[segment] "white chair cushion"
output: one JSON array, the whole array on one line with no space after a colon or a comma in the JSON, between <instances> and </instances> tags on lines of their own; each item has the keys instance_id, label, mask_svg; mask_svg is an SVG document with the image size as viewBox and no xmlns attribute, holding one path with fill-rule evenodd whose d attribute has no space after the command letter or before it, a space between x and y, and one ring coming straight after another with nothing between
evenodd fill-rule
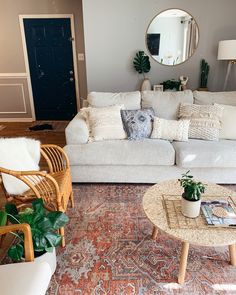
<instances>
[{"instance_id":1,"label":"white chair cushion","mask_svg":"<svg viewBox=\"0 0 236 295\"><path fill-rule=\"evenodd\" d=\"M32 139L26 138L2 138L0 141L0 167L11 170L20 171L39 171L40 151L40 141ZM8 193L13 195L22 194L30 188L26 184L12 176L4 174L2 175L3 183L5 188Z\"/></svg>"},{"instance_id":2,"label":"white chair cushion","mask_svg":"<svg viewBox=\"0 0 236 295\"><path fill-rule=\"evenodd\" d=\"M0 293L3 295L45 295L51 278L51 270L49 264L45 262L40 263L34 262L30 262L26 263L17 263L5 265L0 265L0 282L1 280L0 289Z\"/></svg>"}]
</instances>

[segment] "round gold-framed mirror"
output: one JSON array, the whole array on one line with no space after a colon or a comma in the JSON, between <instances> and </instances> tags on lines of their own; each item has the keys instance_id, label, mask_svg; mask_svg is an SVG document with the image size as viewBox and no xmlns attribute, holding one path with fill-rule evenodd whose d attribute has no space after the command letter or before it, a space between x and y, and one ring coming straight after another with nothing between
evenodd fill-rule
<instances>
[{"instance_id":1,"label":"round gold-framed mirror","mask_svg":"<svg viewBox=\"0 0 236 295\"><path fill-rule=\"evenodd\" d=\"M165 10L156 15L151 21L147 29L146 34L146 45L149 53L155 61L161 64L170 66L174 66L182 63L186 61L193 55L197 48L199 41L199 28L197 23L193 16L184 10L175 8Z\"/></svg>"}]
</instances>

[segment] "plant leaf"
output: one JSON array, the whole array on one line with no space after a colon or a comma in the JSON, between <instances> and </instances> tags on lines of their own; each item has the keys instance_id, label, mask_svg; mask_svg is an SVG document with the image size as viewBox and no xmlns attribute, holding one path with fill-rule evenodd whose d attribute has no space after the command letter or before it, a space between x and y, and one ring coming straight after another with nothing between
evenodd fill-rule
<instances>
[{"instance_id":1,"label":"plant leaf","mask_svg":"<svg viewBox=\"0 0 236 295\"><path fill-rule=\"evenodd\" d=\"M47 217L50 219L53 229L56 230L62 227L64 227L64 226L69 220L68 216L64 213L60 211L54 211L49 213L48 213Z\"/></svg>"},{"instance_id":2,"label":"plant leaf","mask_svg":"<svg viewBox=\"0 0 236 295\"><path fill-rule=\"evenodd\" d=\"M6 203L5 205L5 209L6 213L13 215L13 216L18 215L18 211L16 205L11 203Z\"/></svg>"},{"instance_id":3,"label":"plant leaf","mask_svg":"<svg viewBox=\"0 0 236 295\"><path fill-rule=\"evenodd\" d=\"M13 261L18 262L22 260L23 255L24 251L24 247L20 244L15 244L17 245L13 245L8 251L8 255Z\"/></svg>"},{"instance_id":4,"label":"plant leaf","mask_svg":"<svg viewBox=\"0 0 236 295\"><path fill-rule=\"evenodd\" d=\"M149 57L145 55L144 51L139 51L136 55L133 61L133 65L136 71L141 74L143 73L147 73L149 72L151 67L150 64Z\"/></svg>"},{"instance_id":5,"label":"plant leaf","mask_svg":"<svg viewBox=\"0 0 236 295\"><path fill-rule=\"evenodd\" d=\"M36 226L40 231L45 233L46 232L52 229L52 224L49 218L47 217L45 217L41 219L36 225Z\"/></svg>"},{"instance_id":6,"label":"plant leaf","mask_svg":"<svg viewBox=\"0 0 236 295\"><path fill-rule=\"evenodd\" d=\"M43 200L41 199L37 199L32 202L32 206L36 214L37 213L39 215L44 216L45 214L45 210L43 204Z\"/></svg>"},{"instance_id":7,"label":"plant leaf","mask_svg":"<svg viewBox=\"0 0 236 295\"><path fill-rule=\"evenodd\" d=\"M53 232L47 232L49 233L45 234L45 237L50 245L53 247L59 246L61 242L61 235Z\"/></svg>"},{"instance_id":8,"label":"plant leaf","mask_svg":"<svg viewBox=\"0 0 236 295\"><path fill-rule=\"evenodd\" d=\"M43 251L48 247L46 237L45 239L45 235L39 232L34 231L33 235L32 233L33 238L34 250L39 252L42 251Z\"/></svg>"},{"instance_id":9,"label":"plant leaf","mask_svg":"<svg viewBox=\"0 0 236 295\"><path fill-rule=\"evenodd\" d=\"M0 226L5 226L7 223L7 213L4 211L0 211Z\"/></svg>"}]
</instances>

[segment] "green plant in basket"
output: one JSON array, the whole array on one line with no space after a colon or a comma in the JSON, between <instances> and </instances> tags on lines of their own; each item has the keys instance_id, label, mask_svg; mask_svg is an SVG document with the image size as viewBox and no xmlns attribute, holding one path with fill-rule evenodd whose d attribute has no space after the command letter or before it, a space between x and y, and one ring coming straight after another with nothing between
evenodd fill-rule
<instances>
[{"instance_id":1,"label":"green plant in basket","mask_svg":"<svg viewBox=\"0 0 236 295\"><path fill-rule=\"evenodd\" d=\"M14 204L8 203L5 206L5 210L9 221L14 224L21 223L25 223L29 224L31 228L35 257L40 256L47 252L52 252L54 247L60 245L61 241L61 236L58 232L58 229L62 227L67 223L69 219L65 213L58 211L47 212L44 207L42 199L38 199L32 202L32 208L27 208L20 212L19 212ZM12 246L8 251L8 256L14 261L22 261L24 251L23 234L19 234L11 233L18 237L17 243Z\"/></svg>"},{"instance_id":2,"label":"green plant in basket","mask_svg":"<svg viewBox=\"0 0 236 295\"><path fill-rule=\"evenodd\" d=\"M189 175L190 171L185 172L187 173L182 174L182 178L177 180L179 181L181 186L184 188L184 192L182 195L182 196L185 200L192 201L196 201L200 200L201 196L205 191L206 185L201 182L197 181L194 180L192 175Z\"/></svg>"}]
</instances>

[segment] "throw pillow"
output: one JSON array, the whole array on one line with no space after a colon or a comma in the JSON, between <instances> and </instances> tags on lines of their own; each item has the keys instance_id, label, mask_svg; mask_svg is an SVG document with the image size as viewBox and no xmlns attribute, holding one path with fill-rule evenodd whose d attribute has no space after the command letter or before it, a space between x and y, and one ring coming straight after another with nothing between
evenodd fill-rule
<instances>
[{"instance_id":1,"label":"throw pillow","mask_svg":"<svg viewBox=\"0 0 236 295\"><path fill-rule=\"evenodd\" d=\"M91 132L90 134L93 140L98 141L104 140L121 139L125 139L126 137L125 130L124 132L121 116L120 111L123 106L110 106L112 107L96 108L91 108L93 107L88 108L88 117L89 125Z\"/></svg>"},{"instance_id":2,"label":"throw pillow","mask_svg":"<svg viewBox=\"0 0 236 295\"><path fill-rule=\"evenodd\" d=\"M153 128L152 135L151 133L151 138L154 138L168 140L173 141L171 140L182 141L188 141L188 134L190 121L188 120L178 120L180 121L174 120L169 120L163 119L156 117L154 117Z\"/></svg>"},{"instance_id":3,"label":"throw pillow","mask_svg":"<svg viewBox=\"0 0 236 295\"><path fill-rule=\"evenodd\" d=\"M192 138L208 140L219 140L220 121L222 116L223 107L218 106L210 105L180 104L179 117L181 119L190 120L189 134L189 138Z\"/></svg>"},{"instance_id":4,"label":"throw pillow","mask_svg":"<svg viewBox=\"0 0 236 295\"><path fill-rule=\"evenodd\" d=\"M236 108L235 106L227 105L216 104L214 105L223 107L223 112L221 121L220 138L225 139L227 139L236 140L236 128L235 130L236 122Z\"/></svg>"},{"instance_id":5,"label":"throw pillow","mask_svg":"<svg viewBox=\"0 0 236 295\"><path fill-rule=\"evenodd\" d=\"M136 140L144 138L149 138L151 134L152 130L152 124L154 116L154 111L151 107L146 109L134 110L121 110L121 114L124 126L124 128L126 131L128 138L132 140Z\"/></svg>"}]
</instances>

